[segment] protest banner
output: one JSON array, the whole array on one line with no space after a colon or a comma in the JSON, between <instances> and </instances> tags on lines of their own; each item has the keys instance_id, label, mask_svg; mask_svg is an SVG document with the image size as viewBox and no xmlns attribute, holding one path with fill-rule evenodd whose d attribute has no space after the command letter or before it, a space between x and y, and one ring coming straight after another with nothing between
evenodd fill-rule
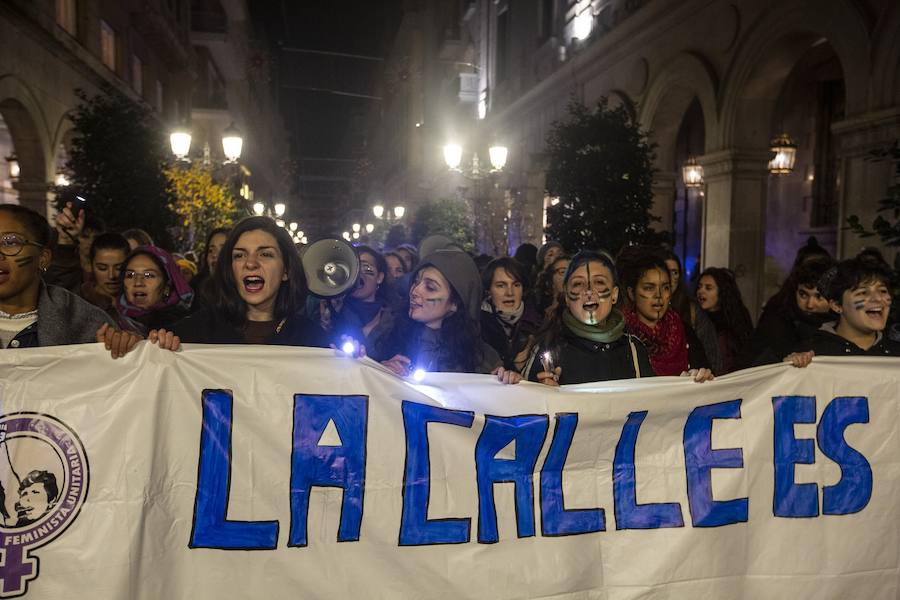
<instances>
[{"instance_id":1,"label":"protest banner","mask_svg":"<svg viewBox=\"0 0 900 600\"><path fill-rule=\"evenodd\" d=\"M530 383L508 386L481 375L428 374L421 383L398 378L375 363L313 349L253 346L190 346L175 354L144 343L123 359L113 361L99 345L11 350L0 353L0 479L3 489L0 535L0 597L121 599L322 598L897 598L900 593L900 360L819 358L806 370L773 364L697 385L686 378L656 378L552 388Z\"/></svg>"}]
</instances>

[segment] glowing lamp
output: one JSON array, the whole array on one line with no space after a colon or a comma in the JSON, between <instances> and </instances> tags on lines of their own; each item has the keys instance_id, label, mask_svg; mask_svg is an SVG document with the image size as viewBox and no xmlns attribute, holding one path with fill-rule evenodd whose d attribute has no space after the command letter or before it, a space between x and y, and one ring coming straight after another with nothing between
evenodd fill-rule
<instances>
[{"instance_id":1,"label":"glowing lamp","mask_svg":"<svg viewBox=\"0 0 900 600\"><path fill-rule=\"evenodd\" d=\"M499 171L503 169L507 161L508 153L508 148L504 146L496 145L489 148L489 158L494 171Z\"/></svg>"},{"instance_id":2,"label":"glowing lamp","mask_svg":"<svg viewBox=\"0 0 900 600\"><path fill-rule=\"evenodd\" d=\"M170 144L172 152L178 160L185 160L190 151L191 142L192 136L187 130L179 129L170 133Z\"/></svg>"},{"instance_id":3,"label":"glowing lamp","mask_svg":"<svg viewBox=\"0 0 900 600\"><path fill-rule=\"evenodd\" d=\"M790 174L793 170L796 157L797 146L787 133L783 133L772 139L770 150L774 155L767 166L771 174L779 175Z\"/></svg>"},{"instance_id":4,"label":"glowing lamp","mask_svg":"<svg viewBox=\"0 0 900 600\"><path fill-rule=\"evenodd\" d=\"M264 203L260 202L257 202L253 204L253 210L254 214L258 216L262 216L265 212L265 207Z\"/></svg>"},{"instance_id":5,"label":"glowing lamp","mask_svg":"<svg viewBox=\"0 0 900 600\"><path fill-rule=\"evenodd\" d=\"M374 231L375 227L373 224L369 223L368 222L365 226L365 229L367 233L371 233Z\"/></svg>"},{"instance_id":6,"label":"glowing lamp","mask_svg":"<svg viewBox=\"0 0 900 600\"><path fill-rule=\"evenodd\" d=\"M280 217L283 216L286 210L286 207L284 203L277 203L274 205L274 209L276 216Z\"/></svg>"},{"instance_id":7,"label":"glowing lamp","mask_svg":"<svg viewBox=\"0 0 900 600\"><path fill-rule=\"evenodd\" d=\"M243 140L238 129L232 124L224 130L222 139L223 151L228 163L236 163L241 156Z\"/></svg>"},{"instance_id":8,"label":"glowing lamp","mask_svg":"<svg viewBox=\"0 0 900 600\"><path fill-rule=\"evenodd\" d=\"M384 208L381 204L373 206L373 213L376 218L382 218L382 217L384 213Z\"/></svg>"},{"instance_id":9,"label":"glowing lamp","mask_svg":"<svg viewBox=\"0 0 900 600\"><path fill-rule=\"evenodd\" d=\"M446 165L452 170L458 170L461 163L462 155L462 147L457 144L448 144L443 147L443 154Z\"/></svg>"},{"instance_id":10,"label":"glowing lamp","mask_svg":"<svg viewBox=\"0 0 900 600\"><path fill-rule=\"evenodd\" d=\"M699 165L694 157L689 157L687 161L682 168L682 174L685 187L690 188L698 188L703 186L704 182L704 173L702 165Z\"/></svg>"},{"instance_id":11,"label":"glowing lamp","mask_svg":"<svg viewBox=\"0 0 900 600\"><path fill-rule=\"evenodd\" d=\"M403 217L405 213L405 207L401 206L396 206L393 210L395 217L399 219Z\"/></svg>"},{"instance_id":12,"label":"glowing lamp","mask_svg":"<svg viewBox=\"0 0 900 600\"><path fill-rule=\"evenodd\" d=\"M586 9L575 17L573 25L573 36L578 40L585 40L590 36L593 26L593 15L591 9Z\"/></svg>"}]
</instances>

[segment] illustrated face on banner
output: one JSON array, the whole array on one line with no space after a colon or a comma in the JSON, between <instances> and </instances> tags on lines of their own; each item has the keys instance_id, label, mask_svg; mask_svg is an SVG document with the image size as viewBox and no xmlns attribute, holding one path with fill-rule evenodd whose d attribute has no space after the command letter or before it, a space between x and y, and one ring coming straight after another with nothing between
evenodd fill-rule
<instances>
[{"instance_id":1,"label":"illustrated face on banner","mask_svg":"<svg viewBox=\"0 0 900 600\"><path fill-rule=\"evenodd\" d=\"M705 275L699 279L696 293L697 299L702 309L709 311L714 311L719 310L718 287L713 277Z\"/></svg>"},{"instance_id":2,"label":"illustrated face on banner","mask_svg":"<svg viewBox=\"0 0 900 600\"><path fill-rule=\"evenodd\" d=\"M871 280L862 283L855 288L844 292L841 304L831 303L834 310L840 313L840 320L839 327L847 327L857 334L870 335L876 332L883 331L886 325L892 301L889 290L885 282L880 280Z\"/></svg>"},{"instance_id":3,"label":"illustrated face on banner","mask_svg":"<svg viewBox=\"0 0 900 600\"><path fill-rule=\"evenodd\" d=\"M98 249L92 262L92 270L96 283L96 290L107 296L115 298L121 294L123 287L122 271L126 258L126 254L122 249Z\"/></svg>"},{"instance_id":4,"label":"illustrated face on banner","mask_svg":"<svg viewBox=\"0 0 900 600\"><path fill-rule=\"evenodd\" d=\"M828 300L822 296L817 287L804 285L800 284L795 292L795 297L798 308L804 313L815 314L822 314L827 313L830 309Z\"/></svg>"},{"instance_id":5,"label":"illustrated face on banner","mask_svg":"<svg viewBox=\"0 0 900 600\"><path fill-rule=\"evenodd\" d=\"M208 271L213 272L217 263L219 254L223 247L227 238L226 234L222 233L217 233L210 238L206 256Z\"/></svg>"},{"instance_id":6,"label":"illustrated face on banner","mask_svg":"<svg viewBox=\"0 0 900 600\"><path fill-rule=\"evenodd\" d=\"M146 254L138 254L127 263L124 273L124 287L126 299L129 303L144 309L152 307L164 299L168 293L168 283L165 275L160 269L156 261Z\"/></svg>"},{"instance_id":7,"label":"illustrated face on banner","mask_svg":"<svg viewBox=\"0 0 900 600\"><path fill-rule=\"evenodd\" d=\"M232 272L242 300L250 307L262 312L272 313L277 295L282 282L288 279L282 254L274 236L264 230L252 230L242 234L237 241L232 252Z\"/></svg>"},{"instance_id":8,"label":"illustrated face on banner","mask_svg":"<svg viewBox=\"0 0 900 600\"><path fill-rule=\"evenodd\" d=\"M359 254L360 264L359 275L357 281L357 285L351 294L353 298L369 302L373 302L377 291L384 279L385 274L378 271L377 262L374 256L366 251Z\"/></svg>"},{"instance_id":9,"label":"illustrated face on banner","mask_svg":"<svg viewBox=\"0 0 900 600\"><path fill-rule=\"evenodd\" d=\"M650 269L643 274L638 281L636 287L628 290L629 296L633 303L639 320L652 327L665 315L671 296L671 290L669 280L669 274L658 269Z\"/></svg>"},{"instance_id":10,"label":"illustrated face on banner","mask_svg":"<svg viewBox=\"0 0 900 600\"><path fill-rule=\"evenodd\" d=\"M681 275L681 271L678 262L672 259L666 259L665 262L669 272L671 288L671 292L674 293L678 288Z\"/></svg>"},{"instance_id":11,"label":"illustrated face on banner","mask_svg":"<svg viewBox=\"0 0 900 600\"><path fill-rule=\"evenodd\" d=\"M20 437L7 437L0 445L0 526L8 528L21 528L36 522L54 507L60 495L59 482L63 481L64 466L48 444L36 438ZM8 448L9 458L5 455Z\"/></svg>"},{"instance_id":12,"label":"illustrated face on banner","mask_svg":"<svg viewBox=\"0 0 900 600\"><path fill-rule=\"evenodd\" d=\"M455 313L458 308L450 299L452 289L449 283L439 270L433 267L426 267L418 272L415 280L410 290L410 298L409 317L415 321L422 323L433 329L439 329L444 319Z\"/></svg>"},{"instance_id":13,"label":"illustrated face on banner","mask_svg":"<svg viewBox=\"0 0 900 600\"><path fill-rule=\"evenodd\" d=\"M609 268L599 261L591 261L580 266L571 275L566 285L566 299L568 309L574 317L585 324L594 325L602 324L610 314L618 296L618 287L614 285L614 278Z\"/></svg>"},{"instance_id":14,"label":"illustrated face on banner","mask_svg":"<svg viewBox=\"0 0 900 600\"><path fill-rule=\"evenodd\" d=\"M523 289L521 281L515 280L504 268L497 268L494 271L489 292L493 305L499 312L506 313L513 313L518 309L522 302Z\"/></svg>"}]
</instances>

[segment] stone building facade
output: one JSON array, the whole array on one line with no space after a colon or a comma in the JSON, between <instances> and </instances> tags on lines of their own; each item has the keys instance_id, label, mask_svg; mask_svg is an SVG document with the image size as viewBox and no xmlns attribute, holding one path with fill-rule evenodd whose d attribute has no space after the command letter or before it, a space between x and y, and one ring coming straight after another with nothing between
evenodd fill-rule
<instances>
[{"instance_id":1,"label":"stone building facade","mask_svg":"<svg viewBox=\"0 0 900 600\"><path fill-rule=\"evenodd\" d=\"M870 223L894 174L890 163L871 161L868 153L900 140L900 4L891 0L424 0L410 3L418 19L410 37L421 40L421 127L411 112L400 134L423 164L407 170L394 165L393 179L407 182L396 192L412 199L439 196L459 190L460 182L442 168L439 148L450 136L485 156L488 143L502 140L510 149L508 166L484 194L505 199L505 225L511 246L523 241L540 243L545 199L542 155L547 132L572 98L593 105L602 95L631 109L657 146L654 211L675 237L675 248L693 274L707 266L728 266L735 271L748 306L755 312L784 277L797 250L811 235L838 256L852 256L865 242L841 226L853 214ZM775 177L768 172L770 138L785 131L798 143L797 158L793 173ZM705 169L705 188L685 190L680 167L693 155Z\"/></svg>"},{"instance_id":2,"label":"stone building facade","mask_svg":"<svg viewBox=\"0 0 900 600\"><path fill-rule=\"evenodd\" d=\"M282 193L277 172L286 147L284 132L272 107L272 92L262 84L257 91L247 70L249 47L245 0L204 1L174 0L6 0L0 4L0 157L16 156L20 170L17 181L11 182L7 167L0 170L1 202L19 202L47 214L52 201L51 189L64 163L72 125L66 116L78 105L77 88L92 96L106 85L153 109L163 130L169 131L179 125L192 125L194 155L208 142L214 158L221 155L221 131L233 121L246 138L243 160L259 175L254 181L272 194Z\"/></svg>"}]
</instances>

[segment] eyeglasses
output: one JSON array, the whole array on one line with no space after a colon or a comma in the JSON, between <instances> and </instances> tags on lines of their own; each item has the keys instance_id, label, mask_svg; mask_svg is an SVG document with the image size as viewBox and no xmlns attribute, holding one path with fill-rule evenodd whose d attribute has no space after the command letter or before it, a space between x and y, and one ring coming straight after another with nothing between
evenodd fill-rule
<instances>
[{"instance_id":1,"label":"eyeglasses","mask_svg":"<svg viewBox=\"0 0 900 600\"><path fill-rule=\"evenodd\" d=\"M124 273L124 278L131 281L139 279L143 279L145 281L151 282L155 280L160 277L159 273L149 270L141 272L136 271L132 270L126 270Z\"/></svg>"},{"instance_id":2,"label":"eyeglasses","mask_svg":"<svg viewBox=\"0 0 900 600\"><path fill-rule=\"evenodd\" d=\"M29 241L16 233L4 233L0 235L0 254L9 257L15 257L21 253L25 246L34 246L42 249L44 245Z\"/></svg>"}]
</instances>

